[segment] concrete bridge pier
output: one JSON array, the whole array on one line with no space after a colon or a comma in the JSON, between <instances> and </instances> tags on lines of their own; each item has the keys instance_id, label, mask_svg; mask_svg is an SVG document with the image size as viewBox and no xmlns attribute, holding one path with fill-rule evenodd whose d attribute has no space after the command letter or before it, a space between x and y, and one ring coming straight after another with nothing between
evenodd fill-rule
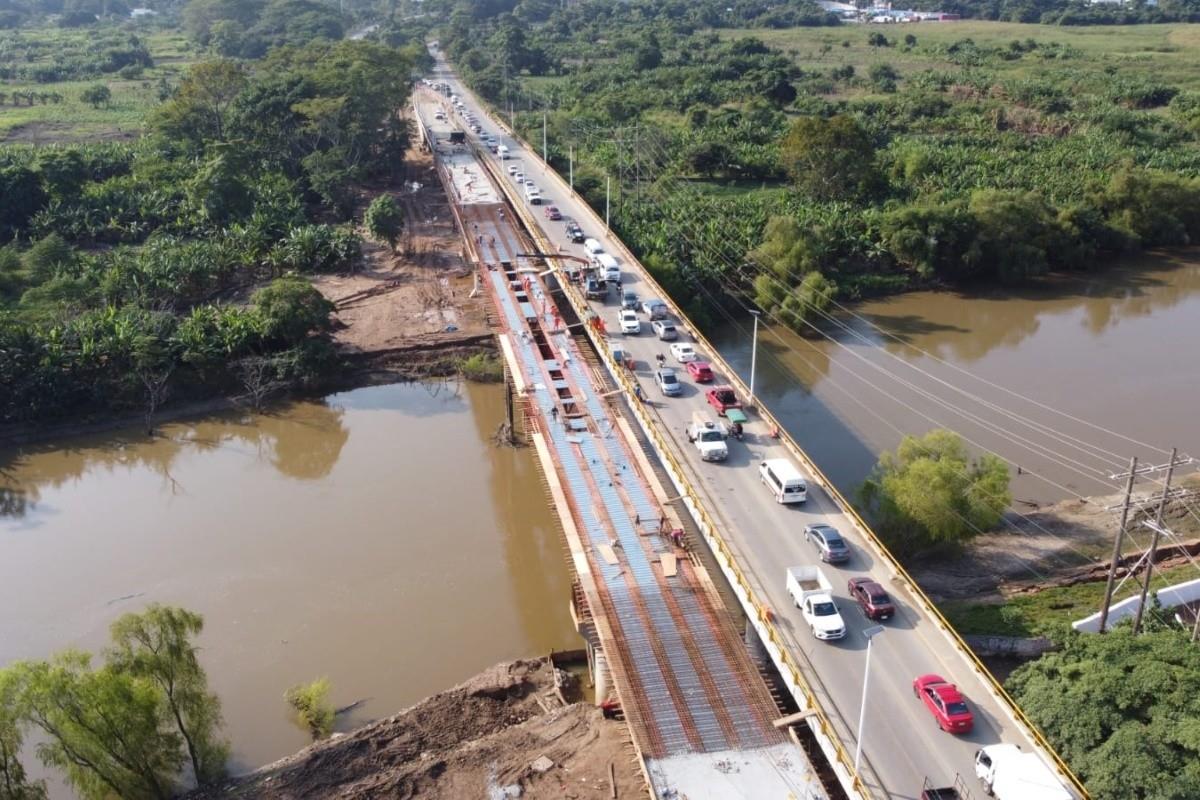
<instances>
[{"instance_id":1,"label":"concrete bridge pier","mask_svg":"<svg viewBox=\"0 0 1200 800\"><path fill-rule=\"evenodd\" d=\"M588 648L588 658L594 690L594 701L597 706L602 705L607 698L610 687L609 669L606 658L602 650L589 643Z\"/></svg>"}]
</instances>

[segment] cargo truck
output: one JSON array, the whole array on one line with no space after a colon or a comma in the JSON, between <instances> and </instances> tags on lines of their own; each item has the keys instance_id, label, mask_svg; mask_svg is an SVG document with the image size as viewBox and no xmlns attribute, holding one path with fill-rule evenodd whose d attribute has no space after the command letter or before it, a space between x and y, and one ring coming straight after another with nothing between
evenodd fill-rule
<instances>
[{"instance_id":1,"label":"cargo truck","mask_svg":"<svg viewBox=\"0 0 1200 800\"><path fill-rule=\"evenodd\" d=\"M695 445L703 461L725 461L728 456L728 449L725 441L726 437L724 429L713 421L708 419L701 412L694 412L691 425L687 429L688 440Z\"/></svg>"},{"instance_id":2,"label":"cargo truck","mask_svg":"<svg viewBox=\"0 0 1200 800\"><path fill-rule=\"evenodd\" d=\"M799 608L814 638L824 641L840 639L846 635L846 627L832 595L832 585L818 566L794 566L787 569L787 589L795 604Z\"/></svg>"},{"instance_id":3,"label":"cargo truck","mask_svg":"<svg viewBox=\"0 0 1200 800\"><path fill-rule=\"evenodd\" d=\"M976 774L983 786L985 793L1001 800L1074 800L1073 794L1066 789L1056 773L1036 753L1022 751L1018 746L1010 744L996 744L981 748L976 754Z\"/></svg>"}]
</instances>

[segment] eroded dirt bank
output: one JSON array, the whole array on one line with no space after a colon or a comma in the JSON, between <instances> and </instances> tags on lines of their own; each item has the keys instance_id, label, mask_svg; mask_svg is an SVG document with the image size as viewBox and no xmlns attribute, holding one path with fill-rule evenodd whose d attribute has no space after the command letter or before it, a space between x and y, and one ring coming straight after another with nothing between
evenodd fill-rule
<instances>
[{"instance_id":1,"label":"eroded dirt bank","mask_svg":"<svg viewBox=\"0 0 1200 800\"><path fill-rule=\"evenodd\" d=\"M308 748L206 792L191 794L191 800L226 798L263 798L267 800L292 800L296 798L417 798L436 800L529 798L535 800L635 798L646 794L623 723L604 719L599 709L582 702L564 702L573 699L572 678L543 659L500 663L462 684L424 700L408 710Z\"/></svg>"}]
</instances>

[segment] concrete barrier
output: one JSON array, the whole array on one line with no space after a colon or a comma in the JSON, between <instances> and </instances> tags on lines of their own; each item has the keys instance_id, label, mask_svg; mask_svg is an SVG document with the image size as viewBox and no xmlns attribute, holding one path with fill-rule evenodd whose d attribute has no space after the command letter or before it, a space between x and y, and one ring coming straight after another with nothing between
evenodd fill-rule
<instances>
[{"instance_id":1,"label":"concrete barrier","mask_svg":"<svg viewBox=\"0 0 1200 800\"><path fill-rule=\"evenodd\" d=\"M1200 578L1151 592L1148 598L1156 598L1163 607L1170 608L1200 600ZM1135 616L1141 600L1140 595L1111 605L1108 620L1109 627L1121 620ZM1073 629L1080 632L1099 633L1100 612L1098 612L1085 618L1072 623Z\"/></svg>"}]
</instances>

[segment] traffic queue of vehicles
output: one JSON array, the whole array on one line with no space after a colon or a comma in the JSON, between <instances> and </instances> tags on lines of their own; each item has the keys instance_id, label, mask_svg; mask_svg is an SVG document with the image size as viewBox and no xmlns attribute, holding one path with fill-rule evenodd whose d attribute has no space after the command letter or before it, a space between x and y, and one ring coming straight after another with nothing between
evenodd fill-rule
<instances>
[{"instance_id":1,"label":"traffic queue of vehicles","mask_svg":"<svg viewBox=\"0 0 1200 800\"><path fill-rule=\"evenodd\" d=\"M678 342L679 334L666 303L658 298L640 298L635 291L621 289L620 266L597 239L588 237L576 221L565 217L556 205L546 205L542 213L548 221L564 221L568 240L583 245L591 264L582 281L587 299L607 300L610 287L617 287L618 328L624 336L639 336L643 330L639 313L645 315L655 336L669 345L671 356L697 384L711 384L716 380L711 365L690 342ZM1000 744L981 748L975 755L976 774L986 793L1002 800L1071 800L1071 796L1037 754L1022 752L1016 745ZM787 567L786 588L815 640L833 641L845 638L847 627L833 595L833 585L818 565ZM724 424L696 411L685 433L704 462L724 462L729 455L727 440L746 418L735 389L728 385L715 385L704 393L706 403ZM915 677L911 688L941 730L953 734L967 734L973 729L974 717L958 687L933 673ZM779 504L803 504L807 498L807 481L790 460L776 457L759 462L760 479ZM883 623L896 615L896 607L884 588L870 576L849 577L846 591L866 619ZM804 526L803 536L814 548L820 562L832 565L848 564L853 554L847 542L832 525L816 523ZM505 162L512 157L509 148L481 128L456 95L450 95L454 107L493 154ZM679 397L682 393L679 370L666 366L664 356L658 356L659 364L653 379L665 397ZM952 786L938 788L927 779L920 800L971 800L960 776ZM525 177L519 164L509 163L506 171L531 206L544 201L534 182ZM609 344L617 363L632 371L636 362L626 349L615 340Z\"/></svg>"}]
</instances>

